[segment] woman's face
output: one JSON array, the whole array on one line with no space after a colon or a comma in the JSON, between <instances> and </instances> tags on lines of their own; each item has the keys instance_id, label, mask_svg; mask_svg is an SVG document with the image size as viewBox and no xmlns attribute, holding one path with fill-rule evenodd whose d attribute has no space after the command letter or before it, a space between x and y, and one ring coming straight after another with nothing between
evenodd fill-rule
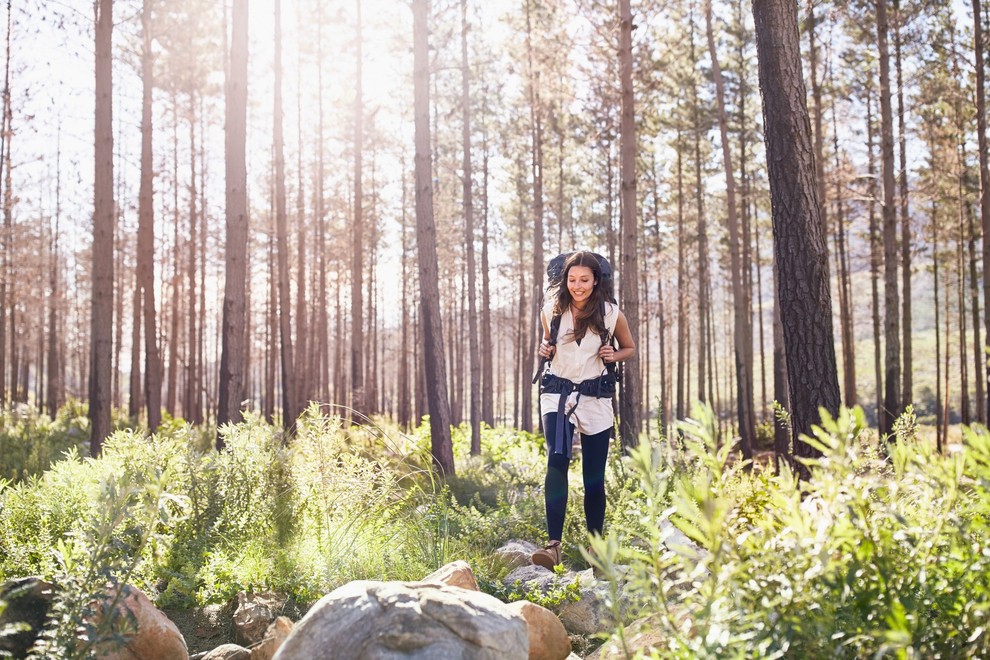
<instances>
[{"instance_id":1,"label":"woman's face","mask_svg":"<svg viewBox=\"0 0 990 660\"><path fill-rule=\"evenodd\" d=\"M582 266L573 266L568 270L567 279L567 287L574 303L580 308L586 303L590 296L596 283L593 272L590 267Z\"/></svg>"}]
</instances>

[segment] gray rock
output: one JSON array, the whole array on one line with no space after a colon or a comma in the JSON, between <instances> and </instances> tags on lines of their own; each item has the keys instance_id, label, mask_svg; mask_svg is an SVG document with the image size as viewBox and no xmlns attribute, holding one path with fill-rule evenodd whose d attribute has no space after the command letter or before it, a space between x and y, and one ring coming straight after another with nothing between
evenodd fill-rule
<instances>
[{"instance_id":1,"label":"gray rock","mask_svg":"<svg viewBox=\"0 0 990 660\"><path fill-rule=\"evenodd\" d=\"M201 660L249 660L251 656L251 651L241 646L234 644L224 644L202 655Z\"/></svg>"},{"instance_id":2,"label":"gray rock","mask_svg":"<svg viewBox=\"0 0 990 660\"><path fill-rule=\"evenodd\" d=\"M660 520L660 530L668 535L664 544L669 549L685 559L696 561L708 556L708 551L700 547L695 543L667 519L664 518Z\"/></svg>"},{"instance_id":3,"label":"gray rock","mask_svg":"<svg viewBox=\"0 0 990 660\"><path fill-rule=\"evenodd\" d=\"M507 567L512 568L531 564L531 554L540 548L532 543L527 541L514 539L504 545L496 550L496 554L500 557Z\"/></svg>"},{"instance_id":4,"label":"gray rock","mask_svg":"<svg viewBox=\"0 0 990 660\"><path fill-rule=\"evenodd\" d=\"M422 579L423 582L430 582L441 583L473 591L479 591L477 581L469 564L463 560L457 560L446 565Z\"/></svg>"},{"instance_id":5,"label":"gray rock","mask_svg":"<svg viewBox=\"0 0 990 660\"><path fill-rule=\"evenodd\" d=\"M492 596L442 584L362 581L347 584L324 597L298 622L275 656L273 660L318 660L322 658L369 658L474 659L527 659L529 646L526 621Z\"/></svg>"},{"instance_id":6,"label":"gray rock","mask_svg":"<svg viewBox=\"0 0 990 660\"><path fill-rule=\"evenodd\" d=\"M568 571L561 575L557 575L545 568L533 565L519 567L503 578L503 584L508 588L515 587L527 592L538 590L544 595L555 588L567 587L575 581L579 582L580 601L568 601L562 604L558 614L567 631L573 634L589 635L608 631L612 626L614 619L609 603L609 583L595 578L591 568L580 572Z\"/></svg>"}]
</instances>

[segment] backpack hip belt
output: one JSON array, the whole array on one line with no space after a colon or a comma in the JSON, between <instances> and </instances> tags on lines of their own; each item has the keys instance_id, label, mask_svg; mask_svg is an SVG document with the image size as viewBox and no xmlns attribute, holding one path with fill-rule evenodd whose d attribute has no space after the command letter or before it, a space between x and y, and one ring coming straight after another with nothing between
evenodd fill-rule
<instances>
[{"instance_id":1,"label":"backpack hip belt","mask_svg":"<svg viewBox=\"0 0 990 660\"><path fill-rule=\"evenodd\" d=\"M553 453L565 455L568 459L572 459L572 448L573 434L568 434L565 439L565 423L569 421L576 409L581 397L586 396L596 398L611 398L615 395L616 378L613 371L607 371L596 378L576 383L553 374L548 371L543 374L541 382L541 393L556 394L560 395L558 403L555 438ZM565 406L570 394L575 391L578 393L573 407L565 414Z\"/></svg>"}]
</instances>

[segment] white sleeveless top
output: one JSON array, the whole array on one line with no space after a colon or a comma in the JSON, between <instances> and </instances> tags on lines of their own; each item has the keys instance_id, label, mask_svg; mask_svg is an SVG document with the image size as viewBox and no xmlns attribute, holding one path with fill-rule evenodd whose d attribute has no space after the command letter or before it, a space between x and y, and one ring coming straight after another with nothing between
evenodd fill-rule
<instances>
[{"instance_id":1,"label":"white sleeveless top","mask_svg":"<svg viewBox=\"0 0 990 660\"><path fill-rule=\"evenodd\" d=\"M557 337L556 350L549 368L550 373L575 383L596 378L605 372L605 363L598 355L602 342L600 336L589 328L579 344L572 333L574 325L571 310L567 308L561 316ZM565 414L574 411L570 418L576 431L584 435L596 434L611 428L614 423L614 414L611 399L582 396L578 402L578 392L571 392L565 405ZM542 393L540 399L541 416L558 411L560 394ZM604 322L609 335L614 333L619 311L616 305L606 302ZM548 327L553 315L554 300L552 299L543 307L542 314Z\"/></svg>"}]
</instances>

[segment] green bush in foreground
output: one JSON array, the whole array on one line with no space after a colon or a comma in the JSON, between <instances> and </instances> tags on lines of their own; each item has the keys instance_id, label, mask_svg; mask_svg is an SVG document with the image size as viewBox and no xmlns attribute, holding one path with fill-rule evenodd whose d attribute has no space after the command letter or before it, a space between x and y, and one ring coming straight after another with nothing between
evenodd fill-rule
<instances>
[{"instance_id":1,"label":"green bush in foreground","mask_svg":"<svg viewBox=\"0 0 990 660\"><path fill-rule=\"evenodd\" d=\"M716 446L712 411L698 407L692 420L679 424L694 468L671 467L657 447L642 446L627 460L642 486L635 503L638 522L614 527L608 538L593 541L599 570L615 579L622 564L627 566L624 600L634 603L664 639L654 657L984 657L990 653L986 624L990 598L990 553L987 549L987 516L990 511L990 438L984 428L965 430L963 450L944 457L911 438L911 412L907 412L886 461L865 427L861 410L843 410L837 419L825 418L808 441L822 450L822 458L811 463L812 481L799 483L792 473L746 472L741 464L728 462L730 448ZM662 521L673 522L705 550L698 559L671 541L672 528ZM627 631L619 629L613 639L622 648Z\"/></svg>"}]
</instances>

